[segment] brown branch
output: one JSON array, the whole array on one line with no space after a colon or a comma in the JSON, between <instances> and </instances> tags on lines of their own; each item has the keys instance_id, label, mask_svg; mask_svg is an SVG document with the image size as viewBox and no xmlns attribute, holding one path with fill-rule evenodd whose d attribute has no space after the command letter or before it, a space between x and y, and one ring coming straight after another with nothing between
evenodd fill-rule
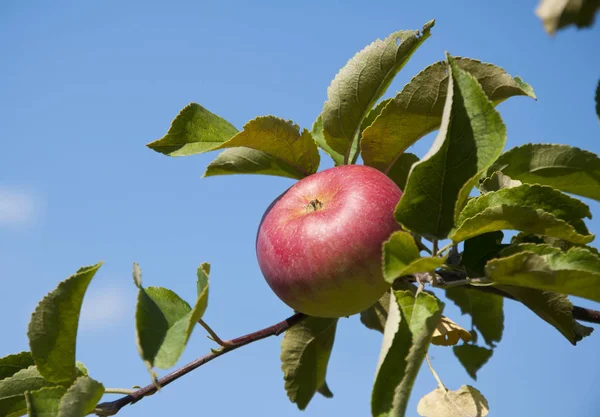
<instances>
[{"instance_id":1,"label":"brown branch","mask_svg":"<svg viewBox=\"0 0 600 417\"><path fill-rule=\"evenodd\" d=\"M228 352L243 346L271 336L277 336L296 324L305 319L307 316L301 313L296 313L287 319L276 324L252 333L233 339L226 341L221 341L223 344L220 348L191 362L179 369L159 379L155 383L146 386L138 390L115 401L98 404L94 412L100 416L112 416L119 412L119 410L125 406L136 402L147 396L154 394L157 390L157 386L163 387L203 365L208 362Z\"/></svg>"},{"instance_id":2,"label":"brown branch","mask_svg":"<svg viewBox=\"0 0 600 417\"><path fill-rule=\"evenodd\" d=\"M600 311L585 308L577 306L573 306L573 317L577 320L591 323L600 324ZM456 271L439 270L438 273L445 282L449 283L464 280L466 279L466 274ZM513 296L493 286L471 286L470 288L483 292L491 293L496 295L515 300Z\"/></svg>"},{"instance_id":3,"label":"brown branch","mask_svg":"<svg viewBox=\"0 0 600 417\"><path fill-rule=\"evenodd\" d=\"M200 323L221 347L191 362L179 369L138 390L115 401L102 403L96 406L95 413L100 416L112 416L119 412L124 406L135 403L145 397L153 394L157 391L157 387L163 387L212 360L226 353L248 344L273 336L277 336L308 317L301 313L296 313L285 320L263 329L237 338L225 341L221 340L211 328L200 320ZM581 321L600 324L600 311L574 306L573 311L574 318ZM438 274L445 283L464 281L467 277L463 272L457 271L439 270ZM515 299L511 295L493 286L472 286L473 289L484 292L491 293L510 299Z\"/></svg>"}]
</instances>

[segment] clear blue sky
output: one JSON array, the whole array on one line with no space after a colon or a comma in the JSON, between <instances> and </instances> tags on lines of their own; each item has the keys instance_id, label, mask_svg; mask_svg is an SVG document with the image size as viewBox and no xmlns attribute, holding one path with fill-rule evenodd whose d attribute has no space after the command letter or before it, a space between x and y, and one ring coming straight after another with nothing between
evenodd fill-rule
<instances>
[{"instance_id":1,"label":"clear blue sky","mask_svg":"<svg viewBox=\"0 0 600 417\"><path fill-rule=\"evenodd\" d=\"M136 294L130 274L132 261L140 262L146 285L166 285L191 302L195 295L195 269L202 262L212 263L211 299L205 319L226 339L283 320L291 311L271 293L260 274L254 254L255 233L262 211L293 181L274 177L246 176L200 177L215 154L171 159L148 150L144 144L163 135L180 109L194 100L240 127L255 116L273 114L309 127L321 109L330 80L348 59L371 41L399 29L419 29L428 19L437 19L430 39L419 49L388 91L392 95L425 66L444 58L444 51L497 64L532 84L540 100L513 98L499 107L508 129L508 147L531 141L572 144L600 153L600 126L594 112L594 90L600 76L600 24L588 31L564 30L551 39L533 13L537 1L315 1L293 2L271 1L75 1L33 2L6 0L0 4L0 240L0 322L2 333L0 356L27 349L26 326L37 301L80 266L105 261L85 300L77 357L88 366L92 375L112 388L146 384L150 380L136 350L133 328L133 311ZM554 329L520 306L507 301L504 339L475 384L488 398L493 416L594 416L598 406L600 331L574 348ZM234 415L301 416L285 395L279 361L279 339L271 338L226 355L145 400L122 411L122 416L185 415ZM304 416L342 415L366 417L381 335L362 327L355 316L341 321L327 377L335 399L314 398ZM446 385L453 389L471 381L448 348L431 348L433 363ZM207 352L211 345L198 327L179 365ZM425 368L416 383L408 414L415 417L417 398L435 388L434 380ZM471 323L449 302L445 313L467 327ZM600 218L600 204L591 201L592 211ZM417 153L424 153L430 140L416 146ZM600 233L600 222L591 221L592 232Z\"/></svg>"}]
</instances>

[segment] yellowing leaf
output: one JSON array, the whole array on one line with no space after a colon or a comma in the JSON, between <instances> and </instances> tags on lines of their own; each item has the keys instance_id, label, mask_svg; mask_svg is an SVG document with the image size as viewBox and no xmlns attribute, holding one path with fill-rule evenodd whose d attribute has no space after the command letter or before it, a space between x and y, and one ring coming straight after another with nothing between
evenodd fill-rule
<instances>
[{"instance_id":1,"label":"yellowing leaf","mask_svg":"<svg viewBox=\"0 0 600 417\"><path fill-rule=\"evenodd\" d=\"M548 33L553 34L559 29L574 24L579 28L590 26L594 21L594 16L597 10L600 9L600 1L596 0L541 0L536 10L536 14L542 21L545 29Z\"/></svg>"},{"instance_id":2,"label":"yellowing leaf","mask_svg":"<svg viewBox=\"0 0 600 417\"><path fill-rule=\"evenodd\" d=\"M486 399L476 388L467 385L464 385L456 391L447 390L446 388L440 387L426 395L420 400L417 409L418 414L425 417L484 417L488 415L489 411L489 407Z\"/></svg>"},{"instance_id":3,"label":"yellowing leaf","mask_svg":"<svg viewBox=\"0 0 600 417\"><path fill-rule=\"evenodd\" d=\"M471 341L472 337L470 333L447 317L443 316L440 321L434 332L431 343L435 345L446 346L456 345L461 340L467 342Z\"/></svg>"}]
</instances>

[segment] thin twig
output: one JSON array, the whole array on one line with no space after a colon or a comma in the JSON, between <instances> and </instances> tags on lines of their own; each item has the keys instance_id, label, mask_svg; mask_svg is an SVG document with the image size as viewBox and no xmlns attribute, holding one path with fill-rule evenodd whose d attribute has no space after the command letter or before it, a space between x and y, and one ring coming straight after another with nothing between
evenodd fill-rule
<instances>
[{"instance_id":1,"label":"thin twig","mask_svg":"<svg viewBox=\"0 0 600 417\"><path fill-rule=\"evenodd\" d=\"M221 346L229 346L227 341L223 341L212 329L206 322L199 318L198 323L209 333L210 337L209 338Z\"/></svg>"},{"instance_id":2,"label":"thin twig","mask_svg":"<svg viewBox=\"0 0 600 417\"><path fill-rule=\"evenodd\" d=\"M447 389L441 380L439 376L434 369L431 364L430 359L428 354L426 354L425 357L426 361L430 371L436 380L438 384L439 387L447 390Z\"/></svg>"},{"instance_id":3,"label":"thin twig","mask_svg":"<svg viewBox=\"0 0 600 417\"><path fill-rule=\"evenodd\" d=\"M163 387L212 360L228 352L243 346L271 336L277 336L306 318L307 316L301 313L296 313L287 319L276 324L252 333L230 340L224 342L226 345L189 363L181 368L157 380L157 385ZM115 401L98 404L94 412L100 416L112 416L119 412L119 410L125 406L136 402L147 396L154 394L157 391L156 384L150 384L138 390Z\"/></svg>"}]
</instances>

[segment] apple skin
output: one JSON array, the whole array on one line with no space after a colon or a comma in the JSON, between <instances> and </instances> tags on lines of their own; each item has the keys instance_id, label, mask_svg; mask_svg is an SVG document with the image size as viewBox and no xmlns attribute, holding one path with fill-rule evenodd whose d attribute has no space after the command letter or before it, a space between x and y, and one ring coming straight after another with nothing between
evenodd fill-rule
<instances>
[{"instance_id":1,"label":"apple skin","mask_svg":"<svg viewBox=\"0 0 600 417\"><path fill-rule=\"evenodd\" d=\"M382 275L382 244L392 233L400 228L394 218L394 210L402 195L398 186L384 174L373 168L361 165L345 165L324 170L298 181L271 204L265 213L259 227L256 242L256 249L259 266L269 286L282 301L295 310L316 317L342 317L359 313L374 304L389 287Z\"/></svg>"}]
</instances>

